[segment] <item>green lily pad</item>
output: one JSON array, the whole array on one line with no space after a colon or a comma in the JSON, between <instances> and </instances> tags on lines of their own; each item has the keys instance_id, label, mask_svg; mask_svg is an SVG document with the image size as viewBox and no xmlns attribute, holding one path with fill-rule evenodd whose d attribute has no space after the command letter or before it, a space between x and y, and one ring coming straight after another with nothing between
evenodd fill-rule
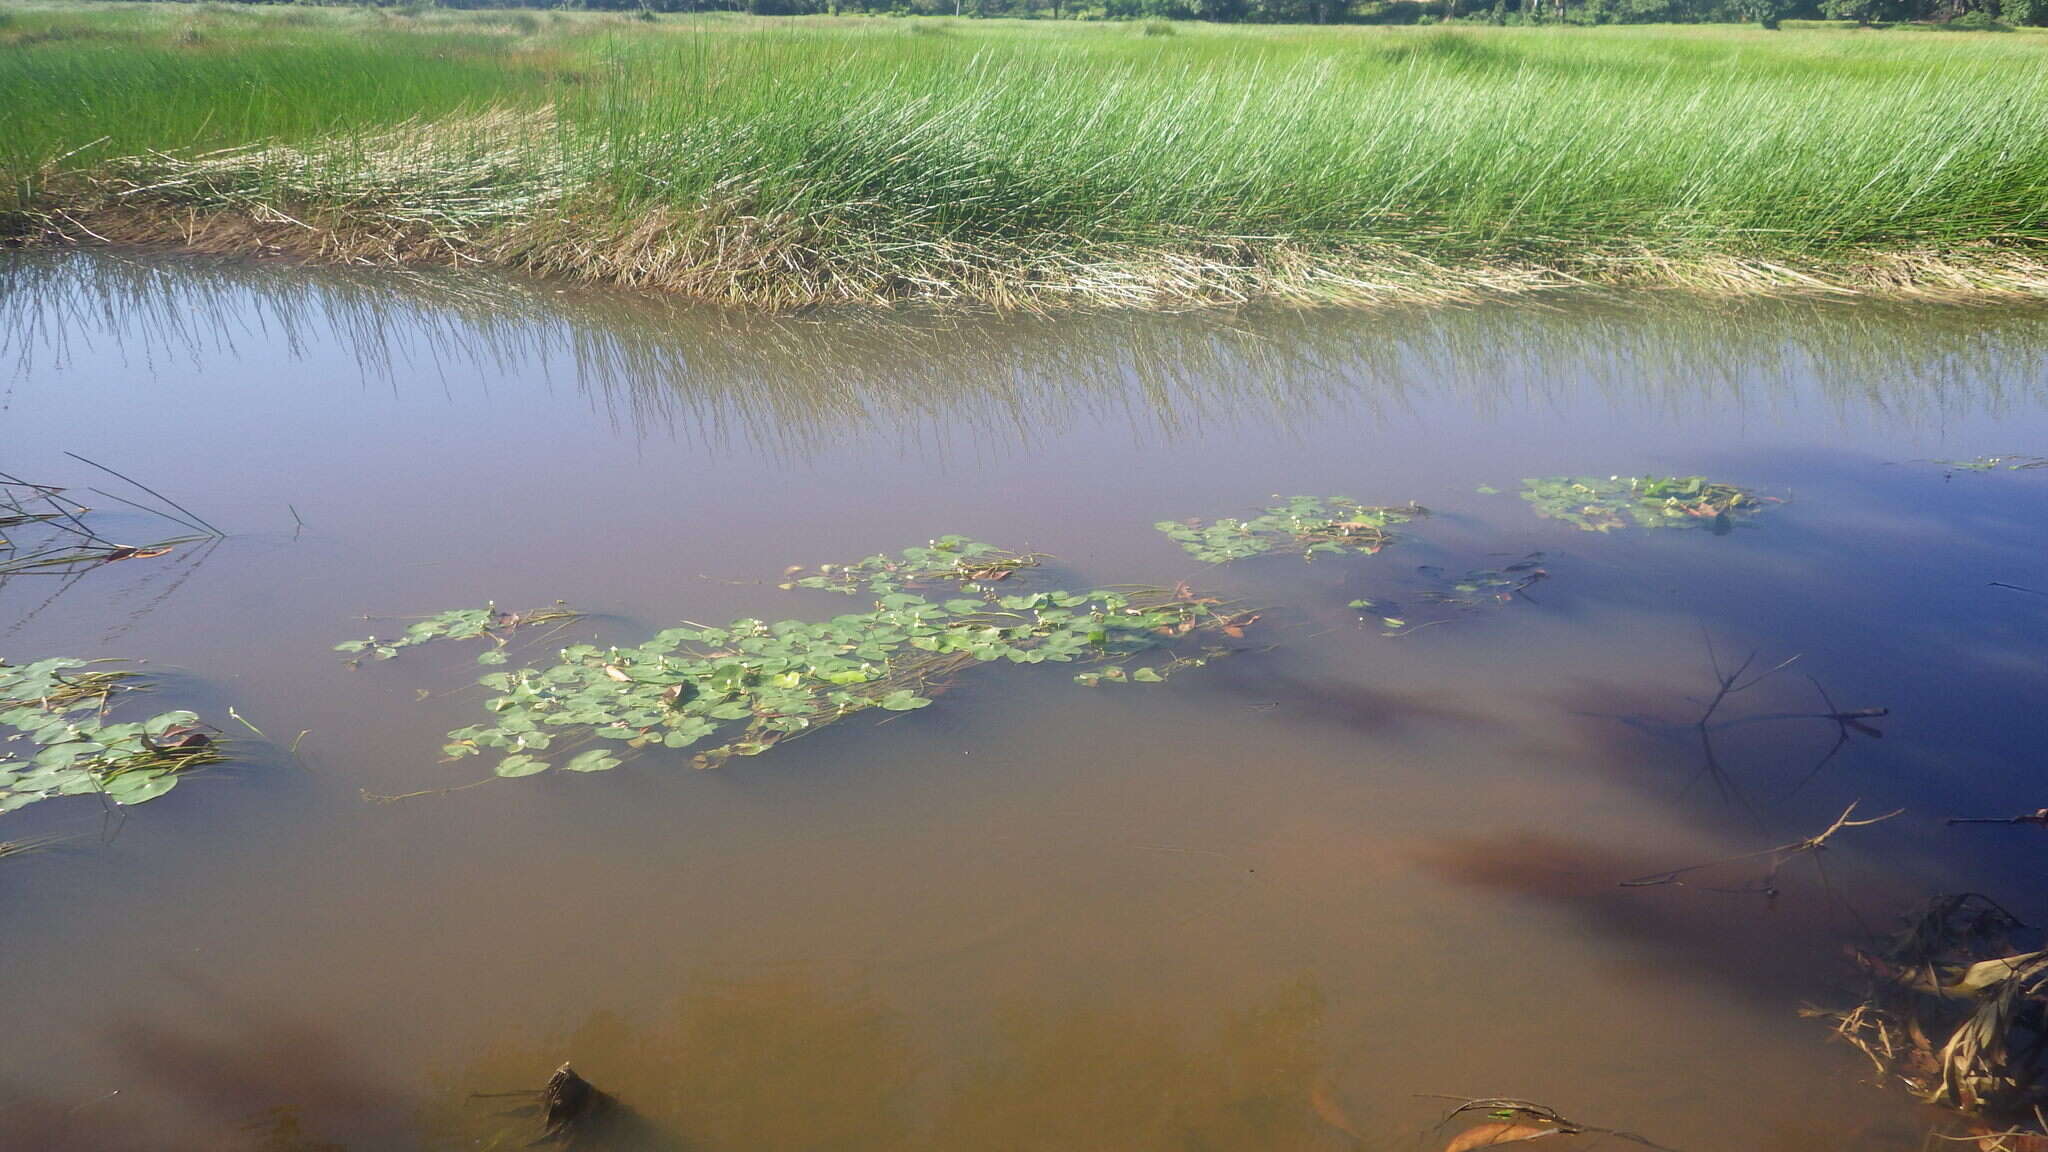
<instances>
[{"instance_id":1,"label":"green lily pad","mask_svg":"<svg viewBox=\"0 0 2048 1152\"><path fill-rule=\"evenodd\" d=\"M173 772L163 769L150 769L120 773L104 785L104 793L116 803L124 806L138 804L162 795L172 789L177 784L177 777Z\"/></svg>"},{"instance_id":2,"label":"green lily pad","mask_svg":"<svg viewBox=\"0 0 2048 1152\"><path fill-rule=\"evenodd\" d=\"M1084 661L1114 664L1146 652L1167 654L1160 666L1113 674L1130 682L1157 683L1171 670L1220 654L1255 618L1185 589L1057 591L935 601L902 589L905 582L944 572L990 582L995 565L1021 558L960 537L941 537L927 548L819 570L835 580L851 571L878 593L872 611L842 614L823 621L739 619L717 629L693 625L662 630L635 646L579 644L562 647L551 665L517 667L514 653L503 668L479 678L494 694L484 701L484 722L450 732L443 750L452 758L501 748L518 776L542 770L526 750L545 745L547 732L572 740L604 737L639 752L703 747L690 761L699 768L766 752L787 736L872 710L903 712L931 706L934 682L977 665ZM589 750L562 766L568 771L604 771L620 764L621 750Z\"/></svg>"},{"instance_id":3,"label":"green lily pad","mask_svg":"<svg viewBox=\"0 0 2048 1152\"><path fill-rule=\"evenodd\" d=\"M1390 528L1427 514L1427 509L1415 504L1397 507L1369 506L1350 499L1298 496L1249 518L1222 518L1214 520L1159 521L1153 526L1191 555L1208 563L1221 563L1269 553L1298 555L1375 554L1393 540Z\"/></svg>"},{"instance_id":4,"label":"green lily pad","mask_svg":"<svg viewBox=\"0 0 2048 1152\"><path fill-rule=\"evenodd\" d=\"M1539 517L1564 521L1584 531L1606 533L1633 525L1647 528L1699 526L1725 533L1735 521L1754 515L1775 500L1732 485L1710 481L1703 477L1592 477L1553 477L1524 479L1522 495Z\"/></svg>"},{"instance_id":5,"label":"green lily pad","mask_svg":"<svg viewBox=\"0 0 2048 1152\"><path fill-rule=\"evenodd\" d=\"M584 773L606 771L617 767L622 763L619 758L603 750L591 750L577 755L562 766L565 771L580 772Z\"/></svg>"},{"instance_id":6,"label":"green lily pad","mask_svg":"<svg viewBox=\"0 0 2048 1152\"><path fill-rule=\"evenodd\" d=\"M549 765L545 760L523 753L508 756L502 759L493 770L495 775L506 778L517 778L533 775L547 770Z\"/></svg>"}]
</instances>

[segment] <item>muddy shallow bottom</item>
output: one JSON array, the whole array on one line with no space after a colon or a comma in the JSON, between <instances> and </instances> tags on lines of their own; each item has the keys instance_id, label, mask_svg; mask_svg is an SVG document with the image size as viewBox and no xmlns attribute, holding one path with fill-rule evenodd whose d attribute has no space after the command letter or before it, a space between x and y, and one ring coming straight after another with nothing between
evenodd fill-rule
<instances>
[{"instance_id":1,"label":"muddy shallow bottom","mask_svg":"<svg viewBox=\"0 0 2048 1152\"><path fill-rule=\"evenodd\" d=\"M65 449L115 464L221 524L228 540L60 579L0 584L0 657L127 655L175 669L181 703L245 717L275 739L110 822L91 800L50 801L0 817L0 839L69 835L52 849L0 858L0 976L11 1028L0 1058L0 1144L45 1148L523 1147L536 1133L489 1093L538 1087L564 1059L631 1111L609 1146L663 1148L1441 1148L1439 1095L1524 1097L1682 1149L1918 1149L1932 1121L1797 1009L1839 996L1842 949L1936 891L1979 890L2040 918L2040 830L1944 827L1944 818L2038 809L2046 597L1991 585L2048 588L2048 471L1957 472L1933 461L2048 448L2048 312L1768 303L1730 307L1496 307L1359 316L1288 313L1041 320L736 316L534 286L74 254L0 262L0 469L56 483L89 484ZM920 712L846 722L712 773L657 751L605 775L550 774L384 804L367 798L468 784L488 769L439 761L443 733L481 718L473 651L429 648L351 669L330 649L376 617L563 599L594 612L574 636L628 644L678 621L832 616L846 599L776 586L785 568L897 549L948 531L1044 552L1066 586L1188 582L1268 609L1241 653L1160 685L1082 688L1059 666L978 669ZM1150 527L1156 520L1246 513L1295 492L1427 505L1438 513L1377 556L1197 563ZM1735 530L1588 533L1535 517L1514 494L1523 476L1699 473L1785 498ZM1395 638L1349 602L1416 596L1418 565L1486 569L1539 550L1550 577L1524 599ZM1779 844L1822 829L1849 804L1905 814L1785 869L1775 899L1698 885L1621 889L1619 880ZM1693 723L1713 688L1707 642L1725 659L1800 660L1724 706L1708 757ZM1833 725L1768 717L1816 710L1816 681L1841 707L1886 706L1882 730L1835 753Z\"/></svg>"}]
</instances>

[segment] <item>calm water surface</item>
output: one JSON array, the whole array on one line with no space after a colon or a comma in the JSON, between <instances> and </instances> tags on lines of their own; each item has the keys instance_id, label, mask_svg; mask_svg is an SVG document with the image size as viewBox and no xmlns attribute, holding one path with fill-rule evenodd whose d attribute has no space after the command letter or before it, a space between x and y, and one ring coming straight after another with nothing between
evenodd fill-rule
<instances>
[{"instance_id":1,"label":"calm water surface","mask_svg":"<svg viewBox=\"0 0 2048 1152\"><path fill-rule=\"evenodd\" d=\"M97 484L67 448L139 476L233 533L162 559L0 585L0 654L146 657L171 675L163 692L221 719L229 706L276 739L109 823L92 800L49 801L0 818L0 839L71 835L54 849L0 858L0 1148L522 1148L535 1132L483 1094L535 1087L564 1059L634 1112L620 1147L678 1149L1434 1149L1440 1095L1522 1097L1688 1150L1918 1149L1930 1122L1797 1009L1840 998L1842 950L1932 893L1972 889L2048 917L2039 833L1941 823L2041 807L2048 597L1989 585L2048 586L2048 471L1950 475L1931 460L2048 449L2048 313L1807 304L1515 307L1360 316L1269 313L1011 320L737 316L505 283L75 256L0 262L0 469L52 483ZM626 643L678 621L830 616L845 599L775 587L784 567L897 549L948 531L1050 553L1065 586L1189 582L1270 608L1236 656L1154 687L1081 689L1062 667L976 669L923 712L847 723L712 773L657 751L603 776L553 774L387 803L370 798L471 783L479 762L439 763L442 734L482 716L471 650L429 648L354 670L330 650L380 616L563 600L595 612L573 634ZM1378 557L1198 564L1149 527L1158 519L1236 514L1295 492L1436 509ZM1704 473L1789 498L1735 532L1582 533L1528 512L1521 476ZM1357 597L1413 598L1419 565L1482 569L1539 550L1551 575L1528 599L1391 639L1346 606ZM1714 890L1758 878L1734 869L1698 886L1620 889L1617 880L1772 846L1819 830L1851 803L1904 816L1836 840L1823 884L1808 859L1785 868L1776 899ZM1692 723L1713 686L1706 639L1727 659L1800 660L1723 707L1710 766ZM1817 709L1816 681L1837 704L1892 713L1829 760L1833 724L1769 716ZM113 508L102 523L147 535L144 518Z\"/></svg>"}]
</instances>

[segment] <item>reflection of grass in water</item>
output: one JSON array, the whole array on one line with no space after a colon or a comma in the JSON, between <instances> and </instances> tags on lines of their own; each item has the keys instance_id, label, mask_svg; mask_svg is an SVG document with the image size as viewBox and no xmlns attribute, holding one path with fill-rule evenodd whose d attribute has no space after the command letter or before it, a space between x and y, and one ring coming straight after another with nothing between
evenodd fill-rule
<instances>
[{"instance_id":1,"label":"reflection of grass in water","mask_svg":"<svg viewBox=\"0 0 2048 1152\"><path fill-rule=\"evenodd\" d=\"M1977 414L2001 415L2048 400L2048 382L2031 368L2048 338L2048 312L1774 302L1715 310L1654 303L1549 310L1485 308L1387 313L1369 327L1314 313L1275 311L1232 321L1215 315L942 321L912 314L737 319L675 302L596 292L551 292L493 278L363 273L27 254L0 263L0 353L25 369L103 340L137 356L213 354L237 332L267 331L295 357L352 360L369 383L410 382L409 364L430 358L497 379L567 366L612 420L647 432L679 430L717 451L739 442L798 457L850 432L901 436L936 428L952 444L968 438L1004 453L1080 426L1129 427L1139 438L1175 440L1285 421L1382 414L1442 398L1488 413L1585 393L1614 408L1655 411L1662 418L1753 409L1809 387L1842 412L1916 427Z\"/></svg>"},{"instance_id":2,"label":"reflection of grass in water","mask_svg":"<svg viewBox=\"0 0 2048 1152\"><path fill-rule=\"evenodd\" d=\"M1794 31L1251 29L1191 26L1148 39L1119 28L861 22L690 20L633 23L595 14L543 25L356 12L191 14L141 6L126 11L46 10L23 14L0 70L0 109L14 126L0 152L17 230L378 259L479 262L746 303L930 299L1042 304L1399 300L1599 283L1687 285L1716 293L1848 285L1872 291L2040 294L2048 229L2032 210L2048 174L2048 142L2035 115L2048 91L2031 42Z\"/></svg>"}]
</instances>

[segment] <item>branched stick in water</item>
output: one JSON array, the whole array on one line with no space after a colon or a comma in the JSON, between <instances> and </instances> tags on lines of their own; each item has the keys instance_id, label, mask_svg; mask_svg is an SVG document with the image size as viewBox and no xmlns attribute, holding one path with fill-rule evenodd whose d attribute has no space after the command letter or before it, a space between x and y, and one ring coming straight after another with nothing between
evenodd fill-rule
<instances>
[{"instance_id":1,"label":"branched stick in water","mask_svg":"<svg viewBox=\"0 0 2048 1152\"><path fill-rule=\"evenodd\" d=\"M1871 826L1891 819L1903 813L1904 809L1898 809L1877 817L1857 819L1853 816L1858 804L1852 803L1830 826L1818 834L1758 852L1742 854L1621 881L1620 887L1684 886L1684 876L1708 869L1758 859L1769 861L1766 873L1757 885L1733 891L1759 891L1775 895L1777 877L1785 863L1800 856L1825 850L1831 838L1844 830Z\"/></svg>"},{"instance_id":2,"label":"branched stick in water","mask_svg":"<svg viewBox=\"0 0 2048 1152\"><path fill-rule=\"evenodd\" d=\"M2048 828L2048 806L2033 812L2005 818L1950 818L1945 822L1950 825L1971 824L2030 825Z\"/></svg>"}]
</instances>

